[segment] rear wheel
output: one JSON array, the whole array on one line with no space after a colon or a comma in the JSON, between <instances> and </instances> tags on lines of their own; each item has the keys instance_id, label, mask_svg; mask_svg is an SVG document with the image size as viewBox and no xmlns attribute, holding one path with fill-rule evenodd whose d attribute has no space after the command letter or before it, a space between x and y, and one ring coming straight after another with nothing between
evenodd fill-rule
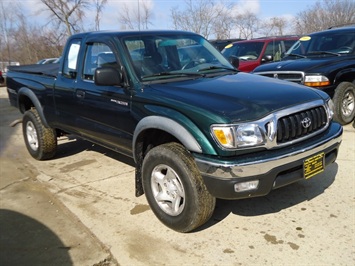
<instances>
[{"instance_id":1,"label":"rear wheel","mask_svg":"<svg viewBox=\"0 0 355 266\"><path fill-rule=\"evenodd\" d=\"M23 117L23 134L27 149L33 158L40 160L50 159L55 155L57 147L57 138L55 130L44 126L36 109L33 108L27 111L26 111Z\"/></svg>"},{"instance_id":2,"label":"rear wheel","mask_svg":"<svg viewBox=\"0 0 355 266\"><path fill-rule=\"evenodd\" d=\"M179 232L188 232L193 230L208 221L212 215L215 207L215 199L207 190L203 182L200 172L199 172L192 156L182 145L175 143L168 143L153 148L146 155L143 162L143 186L147 200L151 208L159 220L167 226L172 229Z\"/></svg>"},{"instance_id":3,"label":"rear wheel","mask_svg":"<svg viewBox=\"0 0 355 266\"><path fill-rule=\"evenodd\" d=\"M355 115L355 86L353 83L349 82L342 82L337 86L333 99L335 107L335 110L334 119L341 124L344 125L349 123L354 119Z\"/></svg>"}]
</instances>

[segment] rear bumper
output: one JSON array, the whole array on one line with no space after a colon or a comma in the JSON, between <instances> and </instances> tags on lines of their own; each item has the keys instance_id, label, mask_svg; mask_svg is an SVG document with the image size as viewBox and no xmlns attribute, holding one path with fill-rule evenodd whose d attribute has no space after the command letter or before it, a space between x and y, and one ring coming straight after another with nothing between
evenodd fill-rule
<instances>
[{"instance_id":1,"label":"rear bumper","mask_svg":"<svg viewBox=\"0 0 355 266\"><path fill-rule=\"evenodd\" d=\"M217 198L228 199L237 199L267 195L272 190L300 180L304 179L304 172L303 168L304 160L317 154L324 152L325 156L324 163L325 167L332 163L336 160L339 148L342 138L342 127L336 123L332 123L328 130L323 133L321 138L318 137L305 144L290 146L282 152L277 153L274 151L266 152L261 155L251 155L236 159L221 160L214 158L209 158L198 154L194 154L196 162L209 192ZM249 181L258 180L259 184L257 188L253 190L242 192L236 192L234 188L235 184Z\"/></svg>"}]
</instances>

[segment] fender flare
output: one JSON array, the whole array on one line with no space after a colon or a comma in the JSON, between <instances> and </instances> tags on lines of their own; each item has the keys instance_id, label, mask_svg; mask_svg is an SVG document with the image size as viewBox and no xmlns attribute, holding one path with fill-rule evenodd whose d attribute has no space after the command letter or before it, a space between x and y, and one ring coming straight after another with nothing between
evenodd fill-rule
<instances>
[{"instance_id":1,"label":"fender flare","mask_svg":"<svg viewBox=\"0 0 355 266\"><path fill-rule=\"evenodd\" d=\"M22 87L18 92L18 105L20 109L20 110L23 114L26 110L25 109L20 106L22 106L20 102L21 97L24 96L28 97L31 101L36 109L41 119L43 124L45 127L49 127L49 126L46 120L43 112L43 108L35 93L30 89L26 87Z\"/></svg>"},{"instance_id":2,"label":"fender flare","mask_svg":"<svg viewBox=\"0 0 355 266\"><path fill-rule=\"evenodd\" d=\"M342 70L337 73L335 77L333 82L336 83L341 83L341 79L345 74L345 76L349 76L349 75L353 77L354 77L355 72L355 68L351 67L352 68L347 68ZM355 79L351 80L353 81L348 81L354 83L355 81Z\"/></svg>"},{"instance_id":3,"label":"fender flare","mask_svg":"<svg viewBox=\"0 0 355 266\"><path fill-rule=\"evenodd\" d=\"M180 124L169 118L155 115L146 117L139 121L134 132L132 146L133 144L133 153L134 159L137 163L136 152L136 143L137 139L141 132L147 129L159 129L167 132L175 137L190 151L198 153L202 153L202 147L191 133L185 128ZM176 133L179 132L179 134Z\"/></svg>"}]
</instances>

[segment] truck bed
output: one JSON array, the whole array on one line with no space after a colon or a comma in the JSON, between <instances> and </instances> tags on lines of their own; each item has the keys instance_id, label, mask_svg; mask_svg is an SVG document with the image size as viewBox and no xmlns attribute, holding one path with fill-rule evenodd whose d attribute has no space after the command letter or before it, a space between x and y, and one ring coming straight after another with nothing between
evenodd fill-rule
<instances>
[{"instance_id":1,"label":"truck bed","mask_svg":"<svg viewBox=\"0 0 355 266\"><path fill-rule=\"evenodd\" d=\"M43 75L47 76L56 77L58 73L59 69L59 63L55 63L53 64L33 64L29 65L13 66L9 66L9 70L15 72L20 72L32 74Z\"/></svg>"}]
</instances>

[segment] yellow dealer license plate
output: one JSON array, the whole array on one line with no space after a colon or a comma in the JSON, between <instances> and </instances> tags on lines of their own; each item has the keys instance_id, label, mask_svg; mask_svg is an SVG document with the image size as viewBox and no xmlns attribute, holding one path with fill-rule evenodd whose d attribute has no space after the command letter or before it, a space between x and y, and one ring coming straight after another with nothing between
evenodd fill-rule
<instances>
[{"instance_id":1,"label":"yellow dealer license plate","mask_svg":"<svg viewBox=\"0 0 355 266\"><path fill-rule=\"evenodd\" d=\"M324 153L321 153L304 160L304 165L303 167L304 171L304 175L305 179L308 179L319 173L323 172L324 170Z\"/></svg>"}]
</instances>

